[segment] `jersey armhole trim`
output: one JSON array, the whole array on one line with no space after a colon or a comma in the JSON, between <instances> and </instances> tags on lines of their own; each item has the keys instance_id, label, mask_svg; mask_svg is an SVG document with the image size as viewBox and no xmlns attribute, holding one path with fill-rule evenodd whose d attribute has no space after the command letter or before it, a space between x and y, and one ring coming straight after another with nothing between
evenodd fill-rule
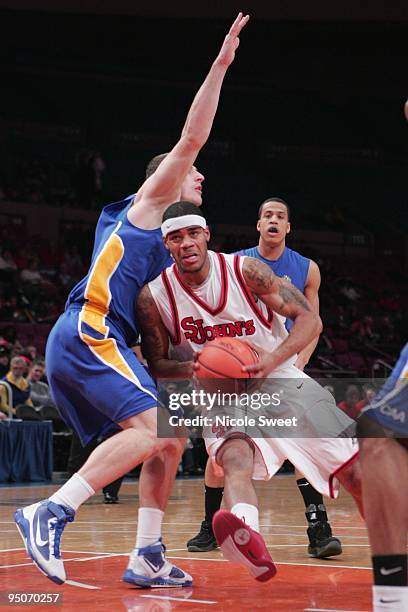
<instances>
[{"instance_id":1,"label":"jersey armhole trim","mask_svg":"<svg viewBox=\"0 0 408 612\"><path fill-rule=\"evenodd\" d=\"M266 328L270 330L272 326L273 317L273 313L271 309L267 306L268 318L267 320L258 307L255 301L244 280L242 273L240 269L240 256L234 255L234 271L240 286L247 301L252 310L259 320Z\"/></svg>"},{"instance_id":2,"label":"jersey armhole trim","mask_svg":"<svg viewBox=\"0 0 408 612\"><path fill-rule=\"evenodd\" d=\"M175 297L169 281L167 275L166 270L163 270L161 274L162 281L166 291L169 302L170 307L173 321L174 334L170 334L172 343L174 345L179 345L181 340L180 335L180 328L179 317Z\"/></svg>"}]
</instances>

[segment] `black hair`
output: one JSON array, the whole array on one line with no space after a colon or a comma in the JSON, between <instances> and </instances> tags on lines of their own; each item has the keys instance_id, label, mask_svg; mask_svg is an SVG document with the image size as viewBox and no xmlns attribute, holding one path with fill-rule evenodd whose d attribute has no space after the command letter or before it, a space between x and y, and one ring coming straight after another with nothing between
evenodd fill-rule
<instances>
[{"instance_id":1,"label":"black hair","mask_svg":"<svg viewBox=\"0 0 408 612\"><path fill-rule=\"evenodd\" d=\"M158 167L166 157L167 157L168 153L165 153L157 155L151 159L147 165L146 170L146 179L150 177L157 169Z\"/></svg>"},{"instance_id":2,"label":"black hair","mask_svg":"<svg viewBox=\"0 0 408 612\"><path fill-rule=\"evenodd\" d=\"M281 203L286 206L287 211L288 221L290 220L290 208L286 201L279 197L270 197L268 198L262 202L258 210L258 219L260 219L262 214L262 212L264 205L271 202L276 202Z\"/></svg>"},{"instance_id":3,"label":"black hair","mask_svg":"<svg viewBox=\"0 0 408 612\"><path fill-rule=\"evenodd\" d=\"M162 222L166 221L167 219L174 218L186 215L192 215L190 214L198 215L204 218L204 216L198 207L194 204L190 202L186 201L179 201L169 206L165 211L162 218Z\"/></svg>"}]
</instances>

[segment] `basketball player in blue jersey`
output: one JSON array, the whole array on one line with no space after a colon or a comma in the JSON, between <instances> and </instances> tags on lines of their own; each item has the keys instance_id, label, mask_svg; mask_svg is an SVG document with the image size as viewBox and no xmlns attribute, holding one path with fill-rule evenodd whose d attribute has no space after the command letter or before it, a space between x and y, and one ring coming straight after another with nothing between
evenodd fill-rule
<instances>
[{"instance_id":1,"label":"basketball player in blue jersey","mask_svg":"<svg viewBox=\"0 0 408 612\"><path fill-rule=\"evenodd\" d=\"M290 280L294 286L302 292L317 313L319 313L319 302L320 272L316 263L286 246L286 237L290 230L290 209L285 201L277 197L270 197L261 204L258 211L257 229L260 234L259 245L239 251L238 255L254 257L268 265L277 276ZM308 555L317 558L325 558L341 554L342 548L338 538L333 537L322 495L296 471L298 487L304 501L308 523ZM208 460L205 475L205 518L202 522L199 533L187 542L187 549L192 552L204 552L216 548L217 544L212 528L212 519L216 511L220 509L223 493L223 480L215 476L211 461ZM318 336L300 352L294 365L303 370L314 350L318 341ZM293 322L287 318L285 325L289 332Z\"/></svg>"},{"instance_id":2,"label":"basketball player in blue jersey","mask_svg":"<svg viewBox=\"0 0 408 612\"><path fill-rule=\"evenodd\" d=\"M408 342L402 350L399 359L390 376L372 403L364 409L358 423L358 427L363 485L363 499L366 511L366 519L371 549L374 580L372 600L374 612L386 611L401 612L408 610L408 565L407 546L408 524L408 496L406 488L408 480ZM405 117L408 122L408 99L404 106Z\"/></svg>"},{"instance_id":3,"label":"basketball player in blue jersey","mask_svg":"<svg viewBox=\"0 0 408 612\"><path fill-rule=\"evenodd\" d=\"M408 610L408 565L407 546L408 524L408 496L406 488L408 480L408 342L401 352L399 359L387 381L369 406L365 408L358 422L358 427L363 485L363 499L371 549L374 579L373 594L373 612L387 611L400 612Z\"/></svg>"},{"instance_id":4,"label":"basketball player in blue jersey","mask_svg":"<svg viewBox=\"0 0 408 612\"><path fill-rule=\"evenodd\" d=\"M157 434L157 394L155 382L139 362L130 348L135 342L139 332L135 319L135 305L140 289L170 263L168 253L163 244L160 230L162 215L169 204L183 197L200 206L203 177L193 165L198 153L208 138L216 111L223 79L239 45L239 34L250 17L239 14L230 29L212 66L191 107L180 139L170 153L154 158L148 168L149 176L135 195L110 205L103 210L97 225L90 272L71 292L64 312L49 335L46 356L49 381L55 401L65 422L76 431L84 445L94 438L111 436L94 450L82 468L48 499L15 511L15 520L29 555L44 574L58 584L64 583L66 576L60 552L60 539L67 522L73 521L77 508L97 491L144 461L139 487L140 503L136 544L122 580L141 587L190 586L193 578L166 560L161 539L162 518L185 442L180 439L158 439Z\"/></svg>"}]
</instances>

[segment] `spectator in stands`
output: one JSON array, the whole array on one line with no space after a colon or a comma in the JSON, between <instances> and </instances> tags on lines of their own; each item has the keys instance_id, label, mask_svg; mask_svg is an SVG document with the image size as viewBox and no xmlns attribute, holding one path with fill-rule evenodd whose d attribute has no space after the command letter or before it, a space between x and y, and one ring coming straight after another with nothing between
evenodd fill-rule
<instances>
[{"instance_id":1,"label":"spectator in stands","mask_svg":"<svg viewBox=\"0 0 408 612\"><path fill-rule=\"evenodd\" d=\"M37 348L33 345L28 345L25 350L26 353L29 357L31 361L32 361L37 359Z\"/></svg>"},{"instance_id":2,"label":"spectator in stands","mask_svg":"<svg viewBox=\"0 0 408 612\"><path fill-rule=\"evenodd\" d=\"M44 280L41 274L38 269L39 261L37 257L33 257L29 262L27 267L22 270L20 276L23 283L27 283L33 285L38 285L43 284Z\"/></svg>"},{"instance_id":3,"label":"spectator in stands","mask_svg":"<svg viewBox=\"0 0 408 612\"><path fill-rule=\"evenodd\" d=\"M357 410L357 405L360 400L360 395L358 387L354 384L350 384L346 390L345 396L345 400L338 403L338 407L342 410L351 418L355 420L357 419L360 413L358 409Z\"/></svg>"},{"instance_id":4,"label":"spectator in stands","mask_svg":"<svg viewBox=\"0 0 408 612\"><path fill-rule=\"evenodd\" d=\"M362 400L361 400L356 404L356 408L359 412L360 413L363 408L372 402L376 394L376 389L374 385L368 383L368 384L363 385L363 392L364 396Z\"/></svg>"},{"instance_id":5,"label":"spectator in stands","mask_svg":"<svg viewBox=\"0 0 408 612\"><path fill-rule=\"evenodd\" d=\"M20 357L24 362L25 364L25 369L23 373L24 378L28 378L27 377L29 370L30 365L31 367L32 360L31 356L27 351L23 349L21 352L20 350L18 355L15 356Z\"/></svg>"},{"instance_id":6,"label":"spectator in stands","mask_svg":"<svg viewBox=\"0 0 408 612\"><path fill-rule=\"evenodd\" d=\"M33 408L33 404L30 397L31 391L31 387L28 381L24 377L24 373L26 370L26 363L24 359L20 357L15 357L11 359L9 372L1 379L4 380L9 384L12 390L12 397L13 413L15 413L18 407L24 405ZM2 407L3 413L4 411L4 407Z\"/></svg>"},{"instance_id":7,"label":"spectator in stands","mask_svg":"<svg viewBox=\"0 0 408 612\"><path fill-rule=\"evenodd\" d=\"M34 407L38 408L43 407L49 407L56 408L49 390L48 384L42 381L45 375L45 365L44 361L38 360L31 363L29 370L28 381L31 387L31 392L30 397L33 403Z\"/></svg>"}]
</instances>

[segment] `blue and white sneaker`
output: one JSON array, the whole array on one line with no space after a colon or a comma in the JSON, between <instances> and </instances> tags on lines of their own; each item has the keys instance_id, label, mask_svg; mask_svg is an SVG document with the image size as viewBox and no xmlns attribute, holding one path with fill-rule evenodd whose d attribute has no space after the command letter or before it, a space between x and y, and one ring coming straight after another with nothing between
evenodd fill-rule
<instances>
[{"instance_id":1,"label":"blue and white sneaker","mask_svg":"<svg viewBox=\"0 0 408 612\"><path fill-rule=\"evenodd\" d=\"M58 584L65 583L66 575L60 552L60 539L66 523L74 520L75 513L72 508L59 505L48 500L44 500L16 511L14 515L17 527L22 537L28 554L41 572L45 574L49 579Z\"/></svg>"},{"instance_id":2,"label":"blue and white sneaker","mask_svg":"<svg viewBox=\"0 0 408 612\"><path fill-rule=\"evenodd\" d=\"M160 540L155 544L138 549L134 549L131 554L128 566L122 578L123 581L142 588L169 587L185 587L192 586L192 577L184 571L167 561L165 557L165 547Z\"/></svg>"}]
</instances>

